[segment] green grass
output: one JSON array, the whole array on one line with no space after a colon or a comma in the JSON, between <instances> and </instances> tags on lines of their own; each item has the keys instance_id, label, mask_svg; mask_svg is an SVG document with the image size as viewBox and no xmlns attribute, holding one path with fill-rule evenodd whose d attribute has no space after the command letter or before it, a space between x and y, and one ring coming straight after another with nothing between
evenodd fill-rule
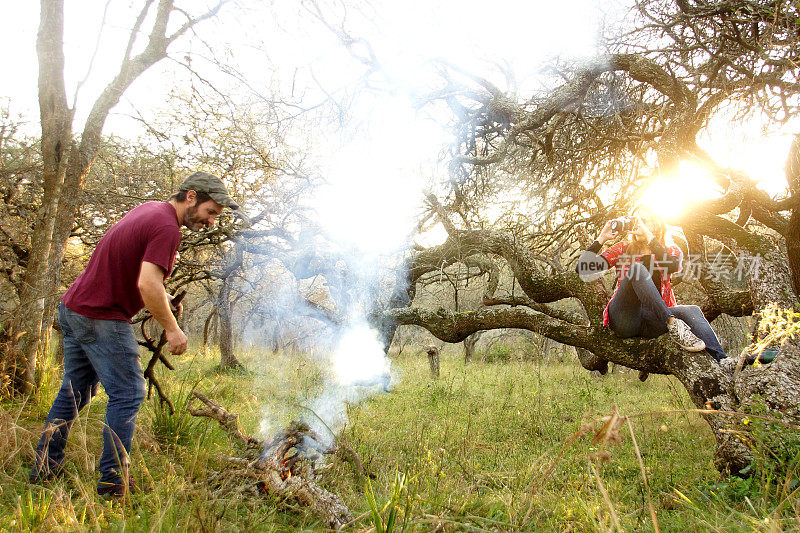
<instances>
[{"instance_id":1,"label":"green grass","mask_svg":"<svg viewBox=\"0 0 800 533\"><path fill-rule=\"evenodd\" d=\"M614 516L626 531L653 531L642 474L626 424L621 427L622 444L609 448L610 461L598 464L596 476L591 459L601 445L591 445L592 433L570 441L582 424L612 413L614 408L631 419L649 483L651 498L661 530L764 531L796 530L800 525L794 469L779 478L721 479L712 464L714 440L704 421L693 413L661 413L692 408L684 389L671 378L655 375L642 384L633 372L595 378L573 362L521 361L464 364L460 355L443 355L441 379L430 380L425 355L409 351L394 363L403 380L391 391L347 406L347 421L339 435L358 452L375 479L365 485L354 478L349 465L335 461L323 484L342 497L359 520L348 528L355 531L499 530L614 531ZM185 404L194 386L239 416L244 431L258 435L308 412L323 388L324 372L313 360L301 357L286 358L251 351L239 354L249 373L220 373L213 371L219 354L195 350L174 360L179 371L161 375L179 412L171 417L152 400L140 412L133 452L133 474L145 491L124 501L107 501L94 495L105 396L99 395L75 423L68 448L65 478L43 487L27 485L27 469L58 379L47 377L48 388L29 401L0 403L0 530L21 531L85 530L144 531L323 531L314 517L300 509L287 509L270 500L255 501L232 493L222 496L209 483L213 471L222 468L221 455L236 455L236 449L213 421L185 416ZM597 477L609 496L603 497Z\"/></svg>"}]
</instances>

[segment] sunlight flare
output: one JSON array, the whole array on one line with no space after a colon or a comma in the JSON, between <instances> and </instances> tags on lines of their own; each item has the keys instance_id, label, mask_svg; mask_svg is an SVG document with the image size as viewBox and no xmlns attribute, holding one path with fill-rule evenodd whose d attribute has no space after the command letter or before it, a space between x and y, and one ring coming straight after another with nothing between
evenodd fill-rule
<instances>
[{"instance_id":1,"label":"sunlight flare","mask_svg":"<svg viewBox=\"0 0 800 533\"><path fill-rule=\"evenodd\" d=\"M670 220L678 217L694 203L719 196L718 189L707 171L695 164L687 161L681 161L677 174L656 177L642 193L640 197L639 204L665 220Z\"/></svg>"}]
</instances>

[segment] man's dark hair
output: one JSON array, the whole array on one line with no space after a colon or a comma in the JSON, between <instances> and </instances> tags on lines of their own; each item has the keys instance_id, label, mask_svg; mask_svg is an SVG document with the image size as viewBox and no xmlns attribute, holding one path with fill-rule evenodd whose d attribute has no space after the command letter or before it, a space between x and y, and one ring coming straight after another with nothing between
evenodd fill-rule
<instances>
[{"instance_id":1,"label":"man's dark hair","mask_svg":"<svg viewBox=\"0 0 800 533\"><path fill-rule=\"evenodd\" d=\"M208 193L200 191L196 191L196 199L198 205L213 199ZM188 191L184 190L180 190L169 197L169 200L173 200L181 202L186 200L186 196Z\"/></svg>"}]
</instances>

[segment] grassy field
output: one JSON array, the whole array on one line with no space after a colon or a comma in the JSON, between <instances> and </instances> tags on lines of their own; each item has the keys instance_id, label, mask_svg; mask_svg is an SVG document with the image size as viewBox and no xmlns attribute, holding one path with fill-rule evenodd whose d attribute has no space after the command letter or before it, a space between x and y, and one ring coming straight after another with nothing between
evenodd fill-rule
<instances>
[{"instance_id":1,"label":"grassy field","mask_svg":"<svg viewBox=\"0 0 800 533\"><path fill-rule=\"evenodd\" d=\"M347 464L335 461L323 484L341 496L359 519L347 528L353 531L382 530L392 509L397 517L395 531L579 531L654 531L651 503L661 530L762 531L797 530L800 511L793 476L773 481L766 471L748 480L721 479L712 466L713 436L698 415L680 411L692 407L684 390L673 379L655 375L642 384L632 372L599 378L590 375L573 362L524 361L466 365L456 355L443 357L441 378L431 380L423 354L409 353L393 361L400 378L391 393L381 393L347 407L347 421L339 436L358 452L376 478L363 489ZM98 498L94 492L105 398L102 394L80 415L69 440L65 478L46 486L29 486L27 472L46 412L56 391L57 370L50 370L41 395L24 402L0 404L0 530L227 531L323 531L312 515L268 499L254 500L234 492L223 495L209 483L212 472L224 468L219 455L234 455L238 452L214 422L180 413L170 417L150 400L141 409L132 456L134 477L145 490L123 501ZM258 436L265 419L274 424L307 411L321 391L322 372L311 360L251 352L239 354L250 371L246 374L218 374L213 369L218 354L190 351L177 364L178 372L163 378L180 410L194 386L240 416L243 429ZM643 464L641 468L627 422L620 427L621 444L607 447L590 443L597 429L573 439L583 424L611 414L615 407L629 418Z\"/></svg>"}]
</instances>

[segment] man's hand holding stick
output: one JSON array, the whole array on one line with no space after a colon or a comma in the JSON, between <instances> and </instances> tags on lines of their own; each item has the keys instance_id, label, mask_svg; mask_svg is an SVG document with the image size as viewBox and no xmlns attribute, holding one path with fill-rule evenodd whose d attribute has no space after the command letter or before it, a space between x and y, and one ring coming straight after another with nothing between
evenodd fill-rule
<instances>
[{"instance_id":1,"label":"man's hand holding stick","mask_svg":"<svg viewBox=\"0 0 800 533\"><path fill-rule=\"evenodd\" d=\"M167 403L171 415L175 412L174 406L161 387L155 375L155 365L159 360L170 370L174 370L173 366L162 352L165 345L169 345L169 349L172 354L179 354L185 352L187 341L186 335L179 328L169 333L164 329L157 343L147 335L147 324L154 315L148 314L141 323L141 329L144 340L138 343L149 349L153 354L143 374L148 379L148 400L151 396L152 389L156 388L161 404ZM181 300L187 295L184 289L171 298L170 305L173 315L177 318L182 310Z\"/></svg>"}]
</instances>

